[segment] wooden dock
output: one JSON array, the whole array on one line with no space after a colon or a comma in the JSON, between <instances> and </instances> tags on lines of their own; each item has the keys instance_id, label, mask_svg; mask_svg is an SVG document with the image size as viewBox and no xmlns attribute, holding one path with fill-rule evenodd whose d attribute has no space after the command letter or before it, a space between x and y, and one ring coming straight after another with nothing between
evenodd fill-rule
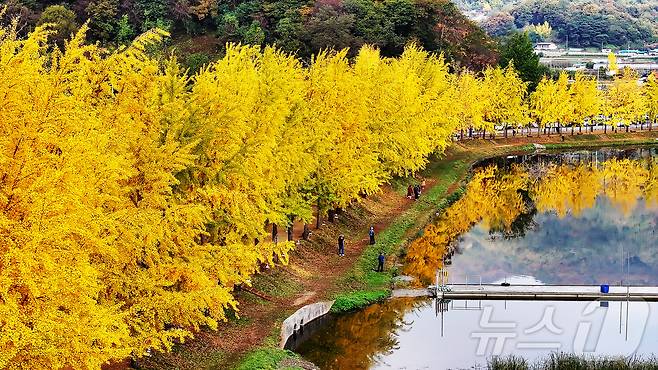
<instances>
[{"instance_id":1,"label":"wooden dock","mask_svg":"<svg viewBox=\"0 0 658 370\"><path fill-rule=\"evenodd\" d=\"M579 285L512 285L508 286L487 284L479 285L454 284L441 287L437 290L435 286L430 286L427 290L429 296L445 300L533 300L556 301L594 301L598 300L607 301L658 301L658 286L609 286L609 293L601 293L601 286Z\"/></svg>"}]
</instances>

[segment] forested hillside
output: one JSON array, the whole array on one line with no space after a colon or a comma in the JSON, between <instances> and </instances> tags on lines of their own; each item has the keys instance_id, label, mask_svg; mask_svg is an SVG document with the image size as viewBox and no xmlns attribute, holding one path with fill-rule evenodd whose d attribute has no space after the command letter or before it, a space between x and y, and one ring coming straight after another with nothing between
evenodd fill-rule
<instances>
[{"instance_id":1,"label":"forested hillside","mask_svg":"<svg viewBox=\"0 0 658 370\"><path fill-rule=\"evenodd\" d=\"M494 36L501 36L513 31L527 29L528 26L542 24L547 21L553 31L550 37L553 41L564 43L568 37L570 46L579 47L602 47L600 46L641 47L655 43L658 29L658 0L607 0L603 1L587 0L503 0L489 1L455 0L455 4L472 17L477 17L487 32Z\"/></svg>"},{"instance_id":2,"label":"forested hillside","mask_svg":"<svg viewBox=\"0 0 658 370\"><path fill-rule=\"evenodd\" d=\"M351 48L351 56L364 44L376 45L385 56L399 56L409 41L416 41L427 51L443 51L449 61L477 69L496 61L494 42L474 23L464 16L453 3L443 0L289 0L279 1L257 0L240 1L212 0L101 0L55 1L9 0L4 22L18 15L24 33L43 23L56 23L59 31L57 37L60 42L67 37L80 25L89 20L90 29L88 37L106 46L126 43L135 36L152 28L159 27L172 33L174 41L188 46L190 50L184 57L190 59L188 64L201 64L213 57L221 56L226 42L239 42L251 44L275 44L284 51L293 52L305 59L325 48Z\"/></svg>"}]
</instances>

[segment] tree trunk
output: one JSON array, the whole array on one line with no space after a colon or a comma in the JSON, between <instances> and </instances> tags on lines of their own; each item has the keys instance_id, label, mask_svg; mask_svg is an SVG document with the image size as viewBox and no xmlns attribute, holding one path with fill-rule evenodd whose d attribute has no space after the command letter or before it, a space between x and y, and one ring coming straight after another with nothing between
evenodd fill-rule
<instances>
[{"instance_id":1,"label":"tree trunk","mask_svg":"<svg viewBox=\"0 0 658 370\"><path fill-rule=\"evenodd\" d=\"M504 131L504 138L508 138L507 126L506 123L503 127Z\"/></svg>"},{"instance_id":2,"label":"tree trunk","mask_svg":"<svg viewBox=\"0 0 658 370\"><path fill-rule=\"evenodd\" d=\"M463 141L464 137L464 129L461 129L460 132L460 140Z\"/></svg>"},{"instance_id":3,"label":"tree trunk","mask_svg":"<svg viewBox=\"0 0 658 370\"><path fill-rule=\"evenodd\" d=\"M582 133L582 123L579 127L579 133Z\"/></svg>"},{"instance_id":4,"label":"tree trunk","mask_svg":"<svg viewBox=\"0 0 658 370\"><path fill-rule=\"evenodd\" d=\"M469 138L472 138L473 136L473 127L471 126L469 126Z\"/></svg>"},{"instance_id":5,"label":"tree trunk","mask_svg":"<svg viewBox=\"0 0 658 370\"><path fill-rule=\"evenodd\" d=\"M287 229L287 240L289 241L293 241L294 237L293 233L294 229L294 216L289 216L290 223Z\"/></svg>"},{"instance_id":6,"label":"tree trunk","mask_svg":"<svg viewBox=\"0 0 658 370\"><path fill-rule=\"evenodd\" d=\"M319 229L321 225L321 214L320 201L318 198L317 205L317 212L316 225L316 229Z\"/></svg>"},{"instance_id":7,"label":"tree trunk","mask_svg":"<svg viewBox=\"0 0 658 370\"><path fill-rule=\"evenodd\" d=\"M302 236L303 240L308 240L310 235L310 229L308 224L306 223L304 223L304 227Z\"/></svg>"},{"instance_id":8,"label":"tree trunk","mask_svg":"<svg viewBox=\"0 0 658 370\"><path fill-rule=\"evenodd\" d=\"M627 125L626 128L626 133L630 132L629 131L629 129L630 125Z\"/></svg>"},{"instance_id":9,"label":"tree trunk","mask_svg":"<svg viewBox=\"0 0 658 370\"><path fill-rule=\"evenodd\" d=\"M571 128L572 126L571 134L573 137L574 133L574 127L572 124Z\"/></svg>"},{"instance_id":10,"label":"tree trunk","mask_svg":"<svg viewBox=\"0 0 658 370\"><path fill-rule=\"evenodd\" d=\"M278 228L276 224L272 224L272 241L276 244L278 241Z\"/></svg>"},{"instance_id":11,"label":"tree trunk","mask_svg":"<svg viewBox=\"0 0 658 370\"><path fill-rule=\"evenodd\" d=\"M604 134L607 134L607 124L604 124Z\"/></svg>"}]
</instances>

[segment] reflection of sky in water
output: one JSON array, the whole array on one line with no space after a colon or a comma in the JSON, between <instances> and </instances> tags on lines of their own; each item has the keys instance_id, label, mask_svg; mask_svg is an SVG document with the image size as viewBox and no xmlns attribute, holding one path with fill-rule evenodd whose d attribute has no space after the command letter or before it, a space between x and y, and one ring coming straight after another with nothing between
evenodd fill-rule
<instances>
[{"instance_id":1,"label":"reflection of sky in water","mask_svg":"<svg viewBox=\"0 0 658 370\"><path fill-rule=\"evenodd\" d=\"M634 354L649 357L658 344L658 304L632 301L629 305L628 334L626 330L626 303L610 302L608 308L600 307L600 302L513 302L493 301L473 302L457 301L449 304L449 309L443 316L443 336L441 336L442 316L437 317L432 303L420 309L406 313L402 321L409 323L392 334L398 340L398 348L394 351L374 356L371 368L380 369L435 369L468 368L477 364L486 365L488 359L496 355L517 355L532 361L557 351L589 355L629 356ZM620 305L622 310L622 318L620 322Z\"/></svg>"},{"instance_id":2,"label":"reflection of sky in water","mask_svg":"<svg viewBox=\"0 0 658 370\"><path fill-rule=\"evenodd\" d=\"M598 284L602 283L617 284L622 280L632 284L658 284L658 255L655 250L658 243L658 236L655 232L655 226L658 219L658 210L647 209L641 200L628 216L609 203L607 197L598 197L595 207L586 210L577 217L569 215L561 219L554 213L540 213L534 216L532 225L523 236L507 239L496 233L491 234L481 225L476 226L460 238L459 248L462 252L454 257L451 271L454 281L464 280L467 273L472 281L479 274L487 283L513 275L531 275L547 284Z\"/></svg>"},{"instance_id":3,"label":"reflection of sky in water","mask_svg":"<svg viewBox=\"0 0 658 370\"><path fill-rule=\"evenodd\" d=\"M406 302L404 310L397 299L370 309L344 315L326 325L298 350L303 356L324 369L463 369L478 365L485 365L492 356L521 356L531 361L545 357L552 352L559 351L583 355L628 356L635 355L649 358L658 346L658 303L634 302L624 302L609 302L605 308L598 302L462 301L448 302L448 310L442 315L436 312L433 300Z\"/></svg>"}]
</instances>

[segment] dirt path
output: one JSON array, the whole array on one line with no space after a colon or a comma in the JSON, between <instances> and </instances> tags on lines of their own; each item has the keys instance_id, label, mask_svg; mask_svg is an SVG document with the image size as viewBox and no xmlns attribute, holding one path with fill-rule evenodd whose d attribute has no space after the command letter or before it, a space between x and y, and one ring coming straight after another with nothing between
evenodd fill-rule
<instances>
[{"instance_id":1,"label":"dirt path","mask_svg":"<svg viewBox=\"0 0 658 370\"><path fill-rule=\"evenodd\" d=\"M338 220L332 224L327 222L319 229L313 228L310 241L300 243L291 254L289 265L265 271L254 279L253 287L273 300L268 301L244 291L235 293L239 302L240 318L220 326L218 331L202 331L196 334L195 338L175 348L171 353L161 354L140 361L140 368L168 369L173 368L184 369L217 368L226 369L234 366L245 353L262 345L278 331L282 320L303 305L331 298L341 288L337 285L353 266L368 244L367 229L373 224L377 233L384 230L400 215L409 209L414 202L389 186L385 186L380 193L363 200L358 206L338 215ZM563 143L559 136L526 138L518 137L495 140L469 140L456 143L441 162L448 163L457 160L466 160L470 161L490 155L499 155L510 148L532 143ZM567 137L567 142L586 145L593 142L611 142L619 139L619 134L614 136L588 135L586 139L582 137ZM341 258L337 254L336 237L342 233L346 238L346 256ZM642 140L646 141L656 137L658 133L639 133L626 135L625 139ZM427 189L438 184L437 179L427 179ZM456 188L457 183L447 184L448 193ZM302 229L298 224L296 230Z\"/></svg>"}]
</instances>

